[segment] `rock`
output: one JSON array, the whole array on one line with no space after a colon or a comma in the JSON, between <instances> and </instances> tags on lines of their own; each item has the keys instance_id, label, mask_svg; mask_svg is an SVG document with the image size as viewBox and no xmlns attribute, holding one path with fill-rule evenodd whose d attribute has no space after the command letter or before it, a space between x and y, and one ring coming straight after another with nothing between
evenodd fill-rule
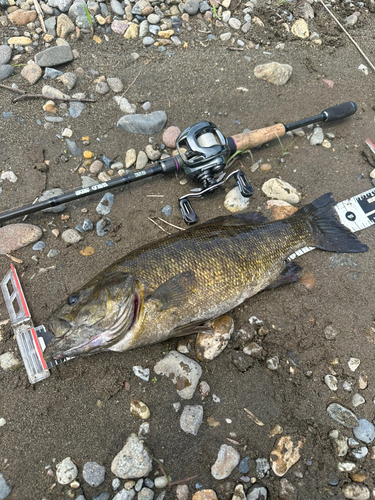
<instances>
[{"instance_id":1,"label":"rock","mask_svg":"<svg viewBox=\"0 0 375 500\"><path fill-rule=\"evenodd\" d=\"M301 194L292 186L288 183L279 179L275 178L271 178L262 185L262 190L266 195L267 197L285 201L289 203L298 203L301 198Z\"/></svg>"},{"instance_id":2,"label":"rock","mask_svg":"<svg viewBox=\"0 0 375 500\"><path fill-rule=\"evenodd\" d=\"M215 479L219 480L227 478L238 464L240 460L240 455L238 451L231 446L224 444L220 447L216 461L211 468L211 474Z\"/></svg>"},{"instance_id":3,"label":"rock","mask_svg":"<svg viewBox=\"0 0 375 500\"><path fill-rule=\"evenodd\" d=\"M125 161L125 168L128 169L136 162L136 159L137 157L135 149L131 149L126 152Z\"/></svg>"},{"instance_id":4,"label":"rock","mask_svg":"<svg viewBox=\"0 0 375 500\"><path fill-rule=\"evenodd\" d=\"M181 484L177 486L176 490L176 494L177 500L188 500L189 498L189 489L187 485L185 484Z\"/></svg>"},{"instance_id":5,"label":"rock","mask_svg":"<svg viewBox=\"0 0 375 500\"><path fill-rule=\"evenodd\" d=\"M126 21L122 20L114 20L111 25L111 27L112 31L118 34L123 35L127 29L128 28L128 24Z\"/></svg>"},{"instance_id":6,"label":"rock","mask_svg":"<svg viewBox=\"0 0 375 500\"><path fill-rule=\"evenodd\" d=\"M117 15L122 17L125 13L124 9L122 8L121 3L117 0L111 0L110 5L112 11Z\"/></svg>"},{"instance_id":7,"label":"rock","mask_svg":"<svg viewBox=\"0 0 375 500\"><path fill-rule=\"evenodd\" d=\"M89 169L91 174L97 175L102 169L104 165L100 160L96 160L90 165Z\"/></svg>"},{"instance_id":8,"label":"rock","mask_svg":"<svg viewBox=\"0 0 375 500\"><path fill-rule=\"evenodd\" d=\"M231 28L237 30L239 30L241 27L241 21L239 19L235 18L231 17L233 18L230 18L228 23Z\"/></svg>"},{"instance_id":9,"label":"rock","mask_svg":"<svg viewBox=\"0 0 375 500\"><path fill-rule=\"evenodd\" d=\"M138 494L137 499L138 500L153 500L154 496L154 494L153 490L147 487L143 487ZM146 478L145 482L145 484L147 480Z\"/></svg>"},{"instance_id":10,"label":"rock","mask_svg":"<svg viewBox=\"0 0 375 500\"><path fill-rule=\"evenodd\" d=\"M97 487L101 485L104 481L105 477L105 467L100 465L95 462L86 462L83 467L83 478L89 485L93 487Z\"/></svg>"},{"instance_id":11,"label":"rock","mask_svg":"<svg viewBox=\"0 0 375 500\"><path fill-rule=\"evenodd\" d=\"M246 500L267 500L269 499L268 492L267 488L264 486L259 484L259 483L255 483L248 489L247 493Z\"/></svg>"},{"instance_id":12,"label":"rock","mask_svg":"<svg viewBox=\"0 0 375 500\"><path fill-rule=\"evenodd\" d=\"M156 374L164 375L171 379L174 384L178 394L184 399L192 399L202 373L202 370L199 364L186 356L175 351L171 351L153 367Z\"/></svg>"},{"instance_id":13,"label":"rock","mask_svg":"<svg viewBox=\"0 0 375 500\"><path fill-rule=\"evenodd\" d=\"M357 418L353 412L342 406L337 403L331 403L327 408L327 412L330 417L336 422L348 428L354 428L358 426L359 422Z\"/></svg>"},{"instance_id":14,"label":"rock","mask_svg":"<svg viewBox=\"0 0 375 500\"><path fill-rule=\"evenodd\" d=\"M193 406L186 405L184 408L180 418L180 426L183 431L189 434L196 436L201 425L203 420L203 407L199 405Z\"/></svg>"},{"instance_id":15,"label":"rock","mask_svg":"<svg viewBox=\"0 0 375 500\"><path fill-rule=\"evenodd\" d=\"M8 20L14 24L22 26L35 21L37 17L37 12L34 10L30 10L26 11L21 9L18 9L8 15Z\"/></svg>"},{"instance_id":16,"label":"rock","mask_svg":"<svg viewBox=\"0 0 375 500\"><path fill-rule=\"evenodd\" d=\"M136 112L136 105L134 104L130 104L128 100L124 97L120 96L114 96L114 100L116 101L120 108L120 110L129 114L135 114Z\"/></svg>"},{"instance_id":17,"label":"rock","mask_svg":"<svg viewBox=\"0 0 375 500\"><path fill-rule=\"evenodd\" d=\"M278 356L274 356L270 358L269 357L266 361L266 364L267 368L274 371L278 369L279 365L279 360Z\"/></svg>"},{"instance_id":18,"label":"rock","mask_svg":"<svg viewBox=\"0 0 375 500\"><path fill-rule=\"evenodd\" d=\"M233 213L237 213L244 210L248 208L250 202L250 198L243 197L237 185L227 193L224 201L224 205L226 209Z\"/></svg>"},{"instance_id":19,"label":"rock","mask_svg":"<svg viewBox=\"0 0 375 500\"><path fill-rule=\"evenodd\" d=\"M355 358L351 357L348 362L348 367L349 365L350 370L354 372L359 366L360 364L360 360L357 358Z\"/></svg>"},{"instance_id":20,"label":"rock","mask_svg":"<svg viewBox=\"0 0 375 500\"><path fill-rule=\"evenodd\" d=\"M147 420L150 416L150 411L147 405L141 401L135 399L131 399L130 410L133 416L134 416L143 420Z\"/></svg>"},{"instance_id":21,"label":"rock","mask_svg":"<svg viewBox=\"0 0 375 500\"><path fill-rule=\"evenodd\" d=\"M5 65L11 60L12 54L12 50L10 46L8 45L0 45L0 67L1 65Z\"/></svg>"},{"instance_id":22,"label":"rock","mask_svg":"<svg viewBox=\"0 0 375 500\"><path fill-rule=\"evenodd\" d=\"M109 78L108 77L107 82L112 91L117 93L123 91L123 85L122 81L118 78Z\"/></svg>"},{"instance_id":23,"label":"rock","mask_svg":"<svg viewBox=\"0 0 375 500\"><path fill-rule=\"evenodd\" d=\"M13 183L17 182L18 178L14 172L10 170L7 170L1 174L0 179L1 181L6 180L12 183Z\"/></svg>"},{"instance_id":24,"label":"rock","mask_svg":"<svg viewBox=\"0 0 375 500\"><path fill-rule=\"evenodd\" d=\"M30 84L31 85L35 84L41 77L42 75L42 70L39 65L37 65L34 61L30 60L26 66L22 69L21 76L25 78Z\"/></svg>"},{"instance_id":25,"label":"rock","mask_svg":"<svg viewBox=\"0 0 375 500\"><path fill-rule=\"evenodd\" d=\"M13 66L6 64L2 65L0 65L0 81L6 80L8 78L13 75L15 71L14 70Z\"/></svg>"},{"instance_id":26,"label":"rock","mask_svg":"<svg viewBox=\"0 0 375 500\"><path fill-rule=\"evenodd\" d=\"M276 220L281 220L290 216L297 211L297 208L286 202L282 200L271 200L267 201L267 209L270 209L273 217Z\"/></svg>"},{"instance_id":27,"label":"rock","mask_svg":"<svg viewBox=\"0 0 375 500\"><path fill-rule=\"evenodd\" d=\"M358 379L358 386L360 390L363 390L367 387L368 383L368 379L367 374L363 371L361 372L360 373Z\"/></svg>"},{"instance_id":28,"label":"rock","mask_svg":"<svg viewBox=\"0 0 375 500\"><path fill-rule=\"evenodd\" d=\"M338 430L332 430L329 434L329 436L334 442L336 446L336 450L337 456L342 457L346 455L348 451L348 438L340 433Z\"/></svg>"},{"instance_id":29,"label":"rock","mask_svg":"<svg viewBox=\"0 0 375 500\"><path fill-rule=\"evenodd\" d=\"M76 478L78 474L78 470L76 466L73 462L69 456L61 462L56 466L56 478L59 484L66 485L72 482Z\"/></svg>"},{"instance_id":30,"label":"rock","mask_svg":"<svg viewBox=\"0 0 375 500\"><path fill-rule=\"evenodd\" d=\"M137 478L145 477L152 471L152 460L146 448L137 436L134 433L130 435L121 451L116 456L113 460L111 466L111 470L114 475L122 479Z\"/></svg>"},{"instance_id":31,"label":"rock","mask_svg":"<svg viewBox=\"0 0 375 500\"><path fill-rule=\"evenodd\" d=\"M199 7L199 1L197 0L186 0L185 5L184 3L185 8L185 12L190 15L195 15L198 13Z\"/></svg>"},{"instance_id":32,"label":"rock","mask_svg":"<svg viewBox=\"0 0 375 500\"><path fill-rule=\"evenodd\" d=\"M160 489L165 488L168 484L168 479L164 476L159 476L161 477L156 477L154 481L155 488L159 488Z\"/></svg>"},{"instance_id":33,"label":"rock","mask_svg":"<svg viewBox=\"0 0 375 500\"><path fill-rule=\"evenodd\" d=\"M331 148L331 143L326 139L324 139L321 145L323 145L321 146L327 149Z\"/></svg>"},{"instance_id":34,"label":"rock","mask_svg":"<svg viewBox=\"0 0 375 500\"><path fill-rule=\"evenodd\" d=\"M354 471L357 467L355 463L351 462L339 462L337 466L338 470L341 472L350 472Z\"/></svg>"},{"instance_id":35,"label":"rock","mask_svg":"<svg viewBox=\"0 0 375 500\"><path fill-rule=\"evenodd\" d=\"M149 381L150 373L150 369L148 368L142 368L142 366L133 366L132 369L134 374L138 377L147 382Z\"/></svg>"},{"instance_id":36,"label":"rock","mask_svg":"<svg viewBox=\"0 0 375 500\"><path fill-rule=\"evenodd\" d=\"M145 152L141 150L142 151L139 151L136 162L136 169L138 169L140 170L145 168L147 164L148 160L147 156Z\"/></svg>"},{"instance_id":37,"label":"rock","mask_svg":"<svg viewBox=\"0 0 375 500\"><path fill-rule=\"evenodd\" d=\"M77 76L75 73L71 72L66 72L68 73L65 73L59 77L59 81L61 81L68 90L72 90L76 84L77 80Z\"/></svg>"},{"instance_id":38,"label":"rock","mask_svg":"<svg viewBox=\"0 0 375 500\"><path fill-rule=\"evenodd\" d=\"M211 361L221 353L225 348L227 346L233 332L234 326L234 321L230 316L225 315L207 323L207 327L213 329L212 333L208 333L198 334L196 339L195 346L196 356L199 361Z\"/></svg>"},{"instance_id":39,"label":"rock","mask_svg":"<svg viewBox=\"0 0 375 500\"><path fill-rule=\"evenodd\" d=\"M150 46L154 44L155 42L154 38L150 37L151 36L147 36L145 37L144 37L142 41L143 45L148 46Z\"/></svg>"},{"instance_id":40,"label":"rock","mask_svg":"<svg viewBox=\"0 0 375 500\"><path fill-rule=\"evenodd\" d=\"M347 483L343 485L342 492L343 493L345 498L347 499L364 500L368 500L370 497L370 492L367 486L365 485L359 484Z\"/></svg>"},{"instance_id":41,"label":"rock","mask_svg":"<svg viewBox=\"0 0 375 500\"><path fill-rule=\"evenodd\" d=\"M21 363L15 356L12 352L7 352L1 355L0 356L0 367L5 371L13 370L18 369L21 365ZM8 227L10 226L5 226Z\"/></svg>"},{"instance_id":42,"label":"rock","mask_svg":"<svg viewBox=\"0 0 375 500\"><path fill-rule=\"evenodd\" d=\"M345 20L345 24L348 26L352 26L357 22L358 18L355 14L348 16Z\"/></svg>"},{"instance_id":43,"label":"rock","mask_svg":"<svg viewBox=\"0 0 375 500\"><path fill-rule=\"evenodd\" d=\"M110 89L107 83L103 81L96 83L95 91L100 94L103 95L104 95L108 93Z\"/></svg>"},{"instance_id":44,"label":"rock","mask_svg":"<svg viewBox=\"0 0 375 500\"><path fill-rule=\"evenodd\" d=\"M129 490L129 491L124 488L118 492L113 498L113 500L131 500L133 499L135 495L135 491L133 489ZM108 493L108 497L106 497L102 499L98 497L93 498L93 500L108 500L110 495Z\"/></svg>"},{"instance_id":45,"label":"rock","mask_svg":"<svg viewBox=\"0 0 375 500\"><path fill-rule=\"evenodd\" d=\"M309 33L308 26L305 20L303 19L298 19L293 25L291 29L291 32L296 36L302 39L304 39L309 38L310 34Z\"/></svg>"},{"instance_id":46,"label":"rock","mask_svg":"<svg viewBox=\"0 0 375 500\"><path fill-rule=\"evenodd\" d=\"M47 190L43 192L38 201L41 202L41 201L45 201L51 198L55 197L60 196L65 193L59 188L55 188L53 189ZM58 213L63 212L66 208L66 204L62 204L57 206L44 209L43 208L43 212L48 213Z\"/></svg>"},{"instance_id":47,"label":"rock","mask_svg":"<svg viewBox=\"0 0 375 500\"><path fill-rule=\"evenodd\" d=\"M69 17L65 14L60 14L57 18L57 23L56 32L57 36L63 39L67 38L69 34L74 33L75 33L75 26L74 24Z\"/></svg>"},{"instance_id":48,"label":"rock","mask_svg":"<svg viewBox=\"0 0 375 500\"><path fill-rule=\"evenodd\" d=\"M69 109L69 114L74 118L75 118L79 117L82 112L84 108L84 104L81 102L70 102Z\"/></svg>"},{"instance_id":49,"label":"rock","mask_svg":"<svg viewBox=\"0 0 375 500\"><path fill-rule=\"evenodd\" d=\"M75 142L67 138L66 137L65 141L70 153L73 156L78 156L82 155L83 151L79 148ZM94 180L95 184L97 183Z\"/></svg>"},{"instance_id":50,"label":"rock","mask_svg":"<svg viewBox=\"0 0 375 500\"><path fill-rule=\"evenodd\" d=\"M38 227L34 225L20 223L18 224L10 224L0 228L0 255L4 255L24 247L39 240L43 236L43 231Z\"/></svg>"},{"instance_id":51,"label":"rock","mask_svg":"<svg viewBox=\"0 0 375 500\"><path fill-rule=\"evenodd\" d=\"M244 490L244 488L242 484L238 484L236 487L235 486L234 493L231 499L232 500L246 500L246 496ZM239 469L241 473L240 467L239 465ZM241 464L242 460L240 463ZM249 470L248 468L247 471Z\"/></svg>"},{"instance_id":52,"label":"rock","mask_svg":"<svg viewBox=\"0 0 375 500\"><path fill-rule=\"evenodd\" d=\"M97 206L96 208L96 212L100 215L104 216L109 214L110 213L113 206L114 200L114 196L111 192L107 192L103 197L100 202Z\"/></svg>"},{"instance_id":53,"label":"rock","mask_svg":"<svg viewBox=\"0 0 375 500\"><path fill-rule=\"evenodd\" d=\"M174 149L176 148L176 141L181 132L179 128L175 126L170 126L163 132L162 141L167 147Z\"/></svg>"},{"instance_id":54,"label":"rock","mask_svg":"<svg viewBox=\"0 0 375 500\"><path fill-rule=\"evenodd\" d=\"M270 455L270 459L273 472L279 477L284 475L300 458L300 450L304 444L305 441L304 438L300 439L293 438L292 436L282 436L277 443L276 449L272 450Z\"/></svg>"},{"instance_id":55,"label":"rock","mask_svg":"<svg viewBox=\"0 0 375 500\"><path fill-rule=\"evenodd\" d=\"M31 38L24 36L16 36L8 39L8 44L11 45L16 45L27 46L31 44L32 42Z\"/></svg>"},{"instance_id":56,"label":"rock","mask_svg":"<svg viewBox=\"0 0 375 500\"><path fill-rule=\"evenodd\" d=\"M82 238L76 229L68 229L64 231L61 236L64 242L66 242L68 244L74 244L79 242Z\"/></svg>"},{"instance_id":57,"label":"rock","mask_svg":"<svg viewBox=\"0 0 375 500\"><path fill-rule=\"evenodd\" d=\"M69 17L75 19L79 16L81 16L85 15L85 10L84 6L86 6L86 1L84 0L75 0L75 2L73 3L69 9L68 13Z\"/></svg>"},{"instance_id":58,"label":"rock","mask_svg":"<svg viewBox=\"0 0 375 500\"><path fill-rule=\"evenodd\" d=\"M137 133L147 135L152 135L162 130L167 120L167 116L164 111L156 111L149 114L142 115L138 114L130 115L125 115L118 121L117 126L121 127L128 132L133 133Z\"/></svg>"},{"instance_id":59,"label":"rock","mask_svg":"<svg viewBox=\"0 0 375 500\"><path fill-rule=\"evenodd\" d=\"M46 246L45 242L41 241L39 241L33 245L32 250L35 251L42 251L45 247Z\"/></svg>"},{"instance_id":60,"label":"rock","mask_svg":"<svg viewBox=\"0 0 375 500\"><path fill-rule=\"evenodd\" d=\"M290 77L292 73L293 69L290 65L286 64L281 64L276 62L272 62L261 65L256 66L254 69L254 73L255 77L266 81L275 85L280 86L286 84Z\"/></svg>"},{"instance_id":61,"label":"rock","mask_svg":"<svg viewBox=\"0 0 375 500\"><path fill-rule=\"evenodd\" d=\"M161 155L161 152L157 150L154 150L152 145L150 144L146 146L145 151L147 156L151 161L155 161L159 159Z\"/></svg>"},{"instance_id":62,"label":"rock","mask_svg":"<svg viewBox=\"0 0 375 500\"><path fill-rule=\"evenodd\" d=\"M126 39L133 39L138 37L139 27L137 24L130 24L125 32L124 37Z\"/></svg>"},{"instance_id":63,"label":"rock","mask_svg":"<svg viewBox=\"0 0 375 500\"><path fill-rule=\"evenodd\" d=\"M359 419L358 421L359 425L353 428L353 433L355 438L366 443L371 443L375 438L375 428L373 424L367 420L365 419Z\"/></svg>"},{"instance_id":64,"label":"rock","mask_svg":"<svg viewBox=\"0 0 375 500\"><path fill-rule=\"evenodd\" d=\"M270 466L269 461L265 458L257 458L256 461L256 475L258 479L262 479L269 476Z\"/></svg>"},{"instance_id":65,"label":"rock","mask_svg":"<svg viewBox=\"0 0 375 500\"><path fill-rule=\"evenodd\" d=\"M297 500L297 493L296 489L293 484L290 483L286 478L282 478L280 481L279 486L279 500Z\"/></svg>"},{"instance_id":66,"label":"rock","mask_svg":"<svg viewBox=\"0 0 375 500\"><path fill-rule=\"evenodd\" d=\"M37 64L42 67L52 67L72 61L74 57L71 49L69 45L61 45L48 48L41 52L35 55L34 59Z\"/></svg>"},{"instance_id":67,"label":"rock","mask_svg":"<svg viewBox=\"0 0 375 500\"><path fill-rule=\"evenodd\" d=\"M7 484L4 478L2 473L0 473L0 499L2 500L6 498L10 494L12 490Z\"/></svg>"},{"instance_id":68,"label":"rock","mask_svg":"<svg viewBox=\"0 0 375 500\"><path fill-rule=\"evenodd\" d=\"M357 393L358 394L354 394L352 399L352 403L354 407L357 407L365 403L365 400L361 395Z\"/></svg>"},{"instance_id":69,"label":"rock","mask_svg":"<svg viewBox=\"0 0 375 500\"><path fill-rule=\"evenodd\" d=\"M319 127L315 127L312 135L310 139L310 144L314 146L315 145L319 145L323 143L324 137L323 129L322 128L318 126Z\"/></svg>"},{"instance_id":70,"label":"rock","mask_svg":"<svg viewBox=\"0 0 375 500\"><path fill-rule=\"evenodd\" d=\"M210 489L205 489L197 491L194 495L193 494L192 500L217 500L218 497L217 496L214 490Z\"/></svg>"},{"instance_id":71,"label":"rock","mask_svg":"<svg viewBox=\"0 0 375 500\"><path fill-rule=\"evenodd\" d=\"M366 446L362 446L362 447L351 450L351 454L356 460L360 460L364 458L368 453L368 449Z\"/></svg>"},{"instance_id":72,"label":"rock","mask_svg":"<svg viewBox=\"0 0 375 500\"><path fill-rule=\"evenodd\" d=\"M332 375L328 374L324 377L324 381L328 388L332 391L337 391L338 387L338 382L336 377Z\"/></svg>"}]
</instances>

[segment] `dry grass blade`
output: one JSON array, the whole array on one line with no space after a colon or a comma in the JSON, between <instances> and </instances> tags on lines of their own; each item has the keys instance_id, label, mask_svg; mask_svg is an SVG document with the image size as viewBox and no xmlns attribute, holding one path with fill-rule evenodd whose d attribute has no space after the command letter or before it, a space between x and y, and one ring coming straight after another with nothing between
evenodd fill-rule
<instances>
[{"instance_id":1,"label":"dry grass blade","mask_svg":"<svg viewBox=\"0 0 375 500\"><path fill-rule=\"evenodd\" d=\"M7 254L5 255L13 261L13 262L21 264L24 262L22 260L15 257L9 254Z\"/></svg>"},{"instance_id":2,"label":"dry grass blade","mask_svg":"<svg viewBox=\"0 0 375 500\"><path fill-rule=\"evenodd\" d=\"M170 233L163 228L152 219L153 218L148 217L148 221L149 220L154 224L161 230L167 234L169 235L172 233Z\"/></svg>"},{"instance_id":3,"label":"dry grass blade","mask_svg":"<svg viewBox=\"0 0 375 500\"><path fill-rule=\"evenodd\" d=\"M163 219L159 217L158 216L158 220L159 220L170 226L182 231L184 231L187 229L183 228L182 228L166 221Z\"/></svg>"},{"instance_id":4,"label":"dry grass blade","mask_svg":"<svg viewBox=\"0 0 375 500\"><path fill-rule=\"evenodd\" d=\"M251 411L246 408L244 408L244 409L248 416L253 422L259 426L264 426L264 423L255 416Z\"/></svg>"}]
</instances>

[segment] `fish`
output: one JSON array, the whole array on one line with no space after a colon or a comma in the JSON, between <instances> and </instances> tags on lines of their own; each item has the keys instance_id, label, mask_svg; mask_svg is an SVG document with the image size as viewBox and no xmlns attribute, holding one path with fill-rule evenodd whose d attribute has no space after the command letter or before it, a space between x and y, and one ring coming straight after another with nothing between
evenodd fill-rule
<instances>
[{"instance_id":1,"label":"fish","mask_svg":"<svg viewBox=\"0 0 375 500\"><path fill-rule=\"evenodd\" d=\"M208 331L207 322L228 312L261 291L298 281L301 269L296 263L285 260L298 249L309 246L328 251L354 253L367 251L368 247L364 244L340 222L334 209L335 201L330 192L301 208L288 218L276 221L268 221L259 211L219 217L138 248L112 264L69 297L52 315L49 322L49 330L55 336L45 350L45 360L94 354L106 350L120 352L164 341L170 338Z\"/></svg>"}]
</instances>

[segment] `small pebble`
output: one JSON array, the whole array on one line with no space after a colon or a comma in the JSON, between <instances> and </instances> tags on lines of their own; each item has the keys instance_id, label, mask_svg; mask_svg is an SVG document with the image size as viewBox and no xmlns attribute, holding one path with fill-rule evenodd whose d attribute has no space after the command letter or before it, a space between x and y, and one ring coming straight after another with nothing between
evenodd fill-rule
<instances>
[{"instance_id":1,"label":"small pebble","mask_svg":"<svg viewBox=\"0 0 375 500\"><path fill-rule=\"evenodd\" d=\"M96 212L100 215L104 216L109 214L111 211L113 206L114 200L114 196L111 192L107 192L103 197L100 202L97 206L96 208Z\"/></svg>"},{"instance_id":2,"label":"small pebble","mask_svg":"<svg viewBox=\"0 0 375 500\"><path fill-rule=\"evenodd\" d=\"M45 246L46 246L45 242L41 241L39 241L33 245L32 249L35 251L40 251L44 250Z\"/></svg>"},{"instance_id":3,"label":"small pebble","mask_svg":"<svg viewBox=\"0 0 375 500\"><path fill-rule=\"evenodd\" d=\"M79 242L82 238L78 232L74 229L68 229L63 232L61 236L64 242L68 243L69 244L74 244Z\"/></svg>"}]
</instances>

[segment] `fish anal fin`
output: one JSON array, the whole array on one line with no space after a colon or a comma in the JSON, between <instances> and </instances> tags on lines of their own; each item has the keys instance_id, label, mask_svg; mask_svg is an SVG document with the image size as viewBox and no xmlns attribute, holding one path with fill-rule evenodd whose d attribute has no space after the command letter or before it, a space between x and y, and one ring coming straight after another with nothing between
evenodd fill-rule
<instances>
[{"instance_id":1,"label":"fish anal fin","mask_svg":"<svg viewBox=\"0 0 375 500\"><path fill-rule=\"evenodd\" d=\"M184 303L188 295L194 292L196 285L196 279L193 271L185 271L169 279L159 286L147 300L155 301L160 303L160 309L164 310L169 308L178 307Z\"/></svg>"},{"instance_id":2,"label":"fish anal fin","mask_svg":"<svg viewBox=\"0 0 375 500\"><path fill-rule=\"evenodd\" d=\"M275 282L267 286L264 290L268 290L296 282L300 280L299 274L303 269L294 262L288 262L283 269Z\"/></svg>"}]
</instances>

